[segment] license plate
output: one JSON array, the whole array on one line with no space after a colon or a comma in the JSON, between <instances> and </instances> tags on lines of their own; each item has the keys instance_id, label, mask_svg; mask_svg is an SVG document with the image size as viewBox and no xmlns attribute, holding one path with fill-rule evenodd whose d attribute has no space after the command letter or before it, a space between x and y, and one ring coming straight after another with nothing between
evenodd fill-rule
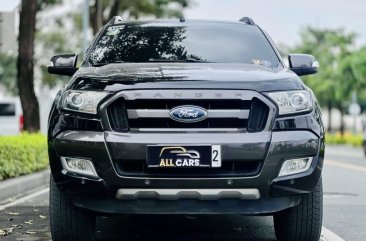
<instances>
[{"instance_id":1,"label":"license plate","mask_svg":"<svg viewBox=\"0 0 366 241\"><path fill-rule=\"evenodd\" d=\"M211 168L209 167L216 168L221 167L221 145L199 145L193 146L171 145L152 145L147 147L147 166L151 168Z\"/></svg>"}]
</instances>

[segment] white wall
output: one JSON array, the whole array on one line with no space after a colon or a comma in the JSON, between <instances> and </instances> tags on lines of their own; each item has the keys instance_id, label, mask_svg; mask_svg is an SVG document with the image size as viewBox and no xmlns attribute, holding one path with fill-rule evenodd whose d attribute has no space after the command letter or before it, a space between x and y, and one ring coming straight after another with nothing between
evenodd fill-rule
<instances>
[{"instance_id":1,"label":"white wall","mask_svg":"<svg viewBox=\"0 0 366 241\"><path fill-rule=\"evenodd\" d=\"M366 119L366 115L360 115L356 118L350 115L345 115L344 118L345 129L348 131L353 131L353 127L356 126L356 130L358 133L362 133L362 119ZM341 115L339 110L337 109L332 109L331 113L332 119L332 127L334 131L339 130L341 122ZM326 126L326 130L328 127L328 119L329 114L327 109L322 109L323 119L324 125Z\"/></svg>"},{"instance_id":2,"label":"white wall","mask_svg":"<svg viewBox=\"0 0 366 241\"><path fill-rule=\"evenodd\" d=\"M15 19L16 13L14 12L0 12L0 52L7 53L12 53L16 50L17 46L16 29L15 23L16 17Z\"/></svg>"}]
</instances>

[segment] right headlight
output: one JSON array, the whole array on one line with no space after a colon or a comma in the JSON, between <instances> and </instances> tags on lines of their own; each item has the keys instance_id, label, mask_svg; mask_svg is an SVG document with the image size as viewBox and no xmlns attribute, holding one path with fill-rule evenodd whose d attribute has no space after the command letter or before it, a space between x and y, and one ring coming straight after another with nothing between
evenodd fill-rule
<instances>
[{"instance_id":1,"label":"right headlight","mask_svg":"<svg viewBox=\"0 0 366 241\"><path fill-rule=\"evenodd\" d=\"M102 91L95 91L73 90L67 90L62 94L61 101L61 108L65 110L73 111L82 113L93 114L97 114L97 109L98 105L102 99L104 99L108 94L108 92Z\"/></svg>"},{"instance_id":2,"label":"right headlight","mask_svg":"<svg viewBox=\"0 0 366 241\"><path fill-rule=\"evenodd\" d=\"M268 93L268 95L272 100L276 102L279 108L279 115L283 115L299 113L304 112L311 111L313 107L313 100L310 93L308 91L302 90L300 91L292 91L276 92Z\"/></svg>"}]
</instances>

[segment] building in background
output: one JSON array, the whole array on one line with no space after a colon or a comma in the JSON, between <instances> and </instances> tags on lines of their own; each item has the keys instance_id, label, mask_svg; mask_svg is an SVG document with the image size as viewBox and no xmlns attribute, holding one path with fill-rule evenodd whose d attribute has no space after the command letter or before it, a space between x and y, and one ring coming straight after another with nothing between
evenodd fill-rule
<instances>
[{"instance_id":1,"label":"building in background","mask_svg":"<svg viewBox=\"0 0 366 241\"><path fill-rule=\"evenodd\" d=\"M11 11L7 12L3 11L0 11L0 52L3 53L12 53L16 51L17 45L17 37L16 18L16 11Z\"/></svg>"}]
</instances>

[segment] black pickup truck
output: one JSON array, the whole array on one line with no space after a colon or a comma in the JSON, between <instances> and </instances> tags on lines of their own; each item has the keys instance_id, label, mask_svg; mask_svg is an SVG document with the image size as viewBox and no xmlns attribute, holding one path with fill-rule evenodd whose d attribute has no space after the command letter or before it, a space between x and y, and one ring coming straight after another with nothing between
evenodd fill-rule
<instances>
[{"instance_id":1,"label":"black pickup truck","mask_svg":"<svg viewBox=\"0 0 366 241\"><path fill-rule=\"evenodd\" d=\"M289 54L287 67L268 34L246 16L237 22L187 20L186 19L126 22L115 16L93 39L79 68L76 67L77 55L67 54L54 56L48 69L50 73L72 76L69 82L57 95L49 116L48 131L49 158L52 173L50 191L50 215L53 241L93 241L96 215L143 214L217 214L273 215L276 235L279 241L318 241L322 224L322 181L321 176L324 153L324 132L319 106L313 93L298 76L317 73L318 63L313 56L302 54Z\"/></svg>"}]
</instances>

